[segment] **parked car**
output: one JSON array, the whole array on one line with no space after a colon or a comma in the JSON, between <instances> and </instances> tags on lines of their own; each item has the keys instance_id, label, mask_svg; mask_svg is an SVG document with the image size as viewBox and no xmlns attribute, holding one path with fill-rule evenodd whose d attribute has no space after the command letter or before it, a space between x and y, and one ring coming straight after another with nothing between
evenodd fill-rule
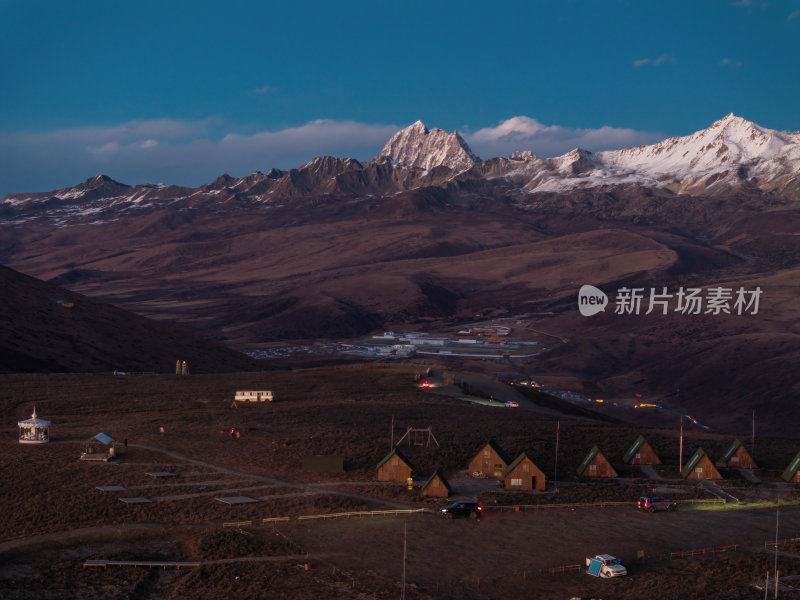
<instances>
[{"instance_id":1,"label":"parked car","mask_svg":"<svg viewBox=\"0 0 800 600\"><path fill-rule=\"evenodd\" d=\"M676 507L676 502L672 500L667 499L657 496L645 496L638 498L637 507L639 510L651 512L660 511L673 511Z\"/></svg>"},{"instance_id":2,"label":"parked car","mask_svg":"<svg viewBox=\"0 0 800 600\"><path fill-rule=\"evenodd\" d=\"M469 502L459 501L441 508L439 512L440 516L444 518L467 517L474 519L478 518L481 514L482 508L477 502Z\"/></svg>"},{"instance_id":3,"label":"parked car","mask_svg":"<svg viewBox=\"0 0 800 600\"><path fill-rule=\"evenodd\" d=\"M586 558L587 573L594 576L602 578L613 578L627 575L627 570L622 564L619 559L607 554L599 554L592 558Z\"/></svg>"},{"instance_id":4,"label":"parked car","mask_svg":"<svg viewBox=\"0 0 800 600\"><path fill-rule=\"evenodd\" d=\"M505 404L506 407L519 407L519 402L515 401L506 401Z\"/></svg>"}]
</instances>

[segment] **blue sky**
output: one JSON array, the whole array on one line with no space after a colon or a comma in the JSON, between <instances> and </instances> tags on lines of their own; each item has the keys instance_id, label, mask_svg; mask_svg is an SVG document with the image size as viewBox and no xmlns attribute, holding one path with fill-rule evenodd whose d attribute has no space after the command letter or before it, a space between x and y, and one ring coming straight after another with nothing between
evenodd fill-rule
<instances>
[{"instance_id":1,"label":"blue sky","mask_svg":"<svg viewBox=\"0 0 800 600\"><path fill-rule=\"evenodd\" d=\"M526 148L540 155L558 155L579 145L593 151L649 143L668 136L689 134L732 112L772 129L800 131L800 0L665 1L441 2L226 2L16 1L0 0L0 194L47 190L72 185L100 172L128 184L159 182L198 186L225 172L238 176L273 167L292 168L322 153L371 159L394 131L421 118L430 128L458 129L482 159Z\"/></svg>"}]
</instances>

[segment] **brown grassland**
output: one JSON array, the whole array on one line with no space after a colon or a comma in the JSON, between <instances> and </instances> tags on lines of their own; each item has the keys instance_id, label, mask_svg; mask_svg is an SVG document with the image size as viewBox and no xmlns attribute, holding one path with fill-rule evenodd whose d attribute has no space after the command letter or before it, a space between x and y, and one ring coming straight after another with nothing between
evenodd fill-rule
<instances>
[{"instance_id":1,"label":"brown grassland","mask_svg":"<svg viewBox=\"0 0 800 600\"><path fill-rule=\"evenodd\" d=\"M575 413L556 403L539 406L534 398L524 399L519 409L491 407L418 389L412 380L420 365L361 364L289 371L193 376L9 375L0 378L1 449L0 598L400 598L405 534L407 598L755 598L751 584L773 566L774 555L764 550L764 541L775 538L775 497L781 496L780 538L797 537L800 520L795 487L781 482L778 476L797 451L796 440L756 437L757 484L733 470L723 470L722 489L742 500L742 504L683 504L675 514L639 514L632 502L654 486L679 500L713 498L708 491L678 478L678 436L672 423L649 429ZM465 465L490 437L512 458L525 450L549 478L546 493L505 492L495 481L468 479ZM440 446L402 446L415 468L415 488L376 481L376 466L389 450L392 422L396 439L409 427L431 427ZM422 499L419 487L437 467L449 478L455 497L478 498L487 509L480 520L441 520L432 512L447 501ZM606 552L620 557L631 575L616 581L598 580L579 572L550 575L549 568L583 563L584 557ZM624 465L620 459L639 433L643 433L666 465L657 470L664 480L651 481L637 468ZM621 479L590 482L577 476L576 467L595 443L617 468ZM29 417L34 405L40 417L52 421L50 445L18 445L16 422ZM102 431L117 439L118 459L106 463L77 460L88 439ZM716 460L734 439L732 435L686 430L685 453L700 445ZM83 567L85 560L150 561L198 561L202 565L183 569L133 566ZM402 508L430 509L423 514L300 520L297 516ZM309 473L300 469L303 456L343 455L344 473ZM273 389L278 400L267 405L230 407L236 389ZM738 545L737 551L669 561L670 551ZM787 546L778 557L781 576L800 576L800 558ZM229 506L214 498L245 495L260 501ZM559 424L558 489L553 485L557 420ZM515 511L514 505L554 505L563 507ZM621 506L573 506L607 501L629 503ZM148 503L128 504L119 498L148 498ZM122 486L124 491L100 491L97 486ZM153 477L152 472L171 472L174 477ZM238 528L223 523L253 521ZM274 517L290 517L285 521L263 523Z\"/></svg>"}]
</instances>

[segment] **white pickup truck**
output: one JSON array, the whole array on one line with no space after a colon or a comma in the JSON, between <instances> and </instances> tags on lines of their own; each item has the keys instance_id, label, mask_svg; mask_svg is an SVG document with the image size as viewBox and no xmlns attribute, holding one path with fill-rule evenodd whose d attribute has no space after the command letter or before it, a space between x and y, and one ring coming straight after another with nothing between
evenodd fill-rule
<instances>
[{"instance_id":1,"label":"white pickup truck","mask_svg":"<svg viewBox=\"0 0 800 600\"><path fill-rule=\"evenodd\" d=\"M627 575L627 570L617 558L607 554L600 554L592 558L586 558L587 573L594 576L604 578L612 578Z\"/></svg>"}]
</instances>

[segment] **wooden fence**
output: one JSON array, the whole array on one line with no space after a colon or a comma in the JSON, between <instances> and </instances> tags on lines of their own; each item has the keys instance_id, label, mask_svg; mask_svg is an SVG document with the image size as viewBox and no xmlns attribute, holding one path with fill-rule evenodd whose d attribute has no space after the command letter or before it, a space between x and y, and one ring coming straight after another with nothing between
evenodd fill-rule
<instances>
[{"instance_id":1,"label":"wooden fence","mask_svg":"<svg viewBox=\"0 0 800 600\"><path fill-rule=\"evenodd\" d=\"M637 502L628 501L623 502L605 502L583 503L567 503L545 504L521 505L515 505L483 506L483 511L508 511L519 512L529 510L537 510L550 509L567 508L571 509L576 508L596 508L620 506L635 506Z\"/></svg>"},{"instance_id":2,"label":"wooden fence","mask_svg":"<svg viewBox=\"0 0 800 600\"><path fill-rule=\"evenodd\" d=\"M421 514L428 511L428 509L397 509L393 510L385 510L363 511L332 513L313 515L303 515L297 516L297 521L305 520L339 518L389 516L393 516L417 514Z\"/></svg>"},{"instance_id":3,"label":"wooden fence","mask_svg":"<svg viewBox=\"0 0 800 600\"><path fill-rule=\"evenodd\" d=\"M795 538L788 538L777 540L777 546L786 546L800 543L800 536ZM770 548L774 549L776 546L776 540L769 540L765 542L765 548Z\"/></svg>"},{"instance_id":4,"label":"wooden fence","mask_svg":"<svg viewBox=\"0 0 800 600\"><path fill-rule=\"evenodd\" d=\"M298 521L304 521L320 519L347 518L356 517L354 518L370 517L411 515L420 514L431 511L428 509L394 509L392 510L382 510L330 513L310 515L301 515L294 518ZM223 528L239 528L253 525L253 520L246 521L228 522L223 523ZM261 519L261 523L265 524L279 522L289 522L294 517L285 516L283 517L270 517Z\"/></svg>"},{"instance_id":5,"label":"wooden fence","mask_svg":"<svg viewBox=\"0 0 800 600\"><path fill-rule=\"evenodd\" d=\"M576 572L582 571L583 565L579 564L574 564L563 566L550 568L546 571L550 574L557 574L571 572Z\"/></svg>"},{"instance_id":6,"label":"wooden fence","mask_svg":"<svg viewBox=\"0 0 800 600\"><path fill-rule=\"evenodd\" d=\"M124 561L102 560L88 560L83 563L83 567L94 567L125 566L175 568L198 567L202 564L195 561L185 561L181 562L177 561Z\"/></svg>"},{"instance_id":7,"label":"wooden fence","mask_svg":"<svg viewBox=\"0 0 800 600\"><path fill-rule=\"evenodd\" d=\"M725 546L690 550L686 551L672 552L670 554L670 559L710 554L720 553L734 551L738 550L738 545Z\"/></svg>"}]
</instances>

